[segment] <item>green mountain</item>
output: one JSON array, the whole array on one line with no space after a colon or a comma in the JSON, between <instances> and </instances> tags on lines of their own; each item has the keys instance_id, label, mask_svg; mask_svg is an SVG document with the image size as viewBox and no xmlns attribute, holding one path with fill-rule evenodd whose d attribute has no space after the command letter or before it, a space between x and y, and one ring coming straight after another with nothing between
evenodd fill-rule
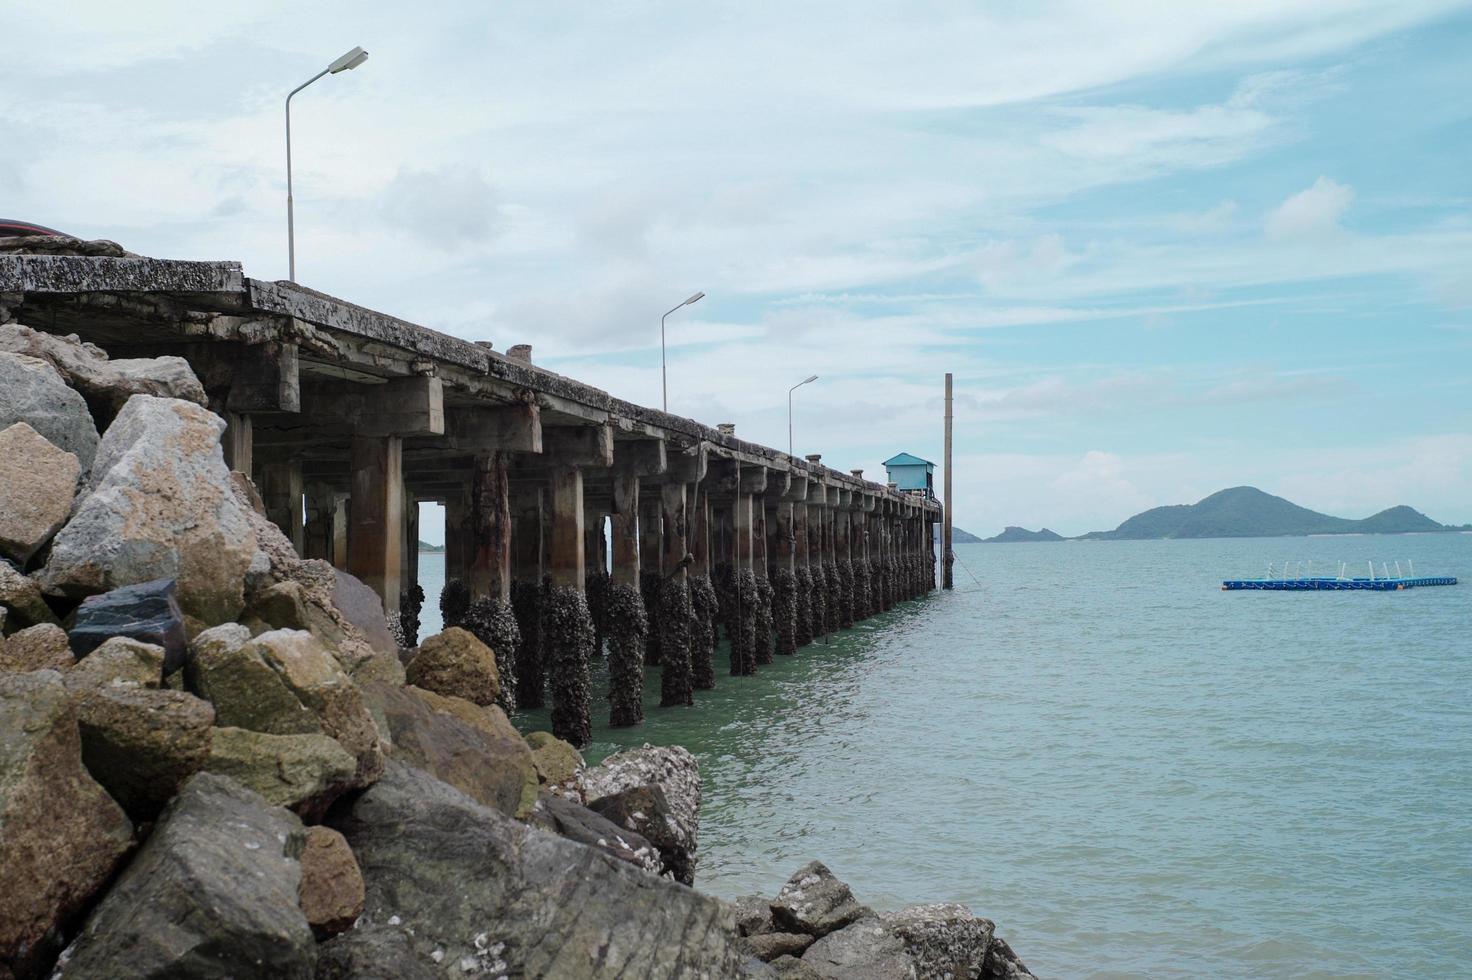
<instances>
[{"instance_id":1,"label":"green mountain","mask_svg":"<svg viewBox=\"0 0 1472 980\"><path fill-rule=\"evenodd\" d=\"M437 553L445 551L444 545L436 545L420 540L418 543L418 550L422 553Z\"/></svg>"},{"instance_id":2,"label":"green mountain","mask_svg":"<svg viewBox=\"0 0 1472 980\"><path fill-rule=\"evenodd\" d=\"M982 539L971 533L953 525L952 530L952 545L961 544L979 543ZM938 523L933 525L934 529L933 535L938 549L942 531L941 525Z\"/></svg>"},{"instance_id":3,"label":"green mountain","mask_svg":"<svg viewBox=\"0 0 1472 980\"><path fill-rule=\"evenodd\" d=\"M1298 536L1315 534L1400 533L1454 530L1431 519L1407 506L1393 507L1362 520L1346 519L1318 513L1252 487L1237 487L1217 492L1192 505L1174 505L1154 508L1131 517L1114 530L1088 533L1083 538L1110 540L1133 539Z\"/></svg>"},{"instance_id":4,"label":"green mountain","mask_svg":"<svg viewBox=\"0 0 1472 980\"><path fill-rule=\"evenodd\" d=\"M1008 526L1000 534L984 539L984 543L1050 542L1067 540L1064 537L1049 529L1043 528L1037 532L1015 526Z\"/></svg>"}]
</instances>

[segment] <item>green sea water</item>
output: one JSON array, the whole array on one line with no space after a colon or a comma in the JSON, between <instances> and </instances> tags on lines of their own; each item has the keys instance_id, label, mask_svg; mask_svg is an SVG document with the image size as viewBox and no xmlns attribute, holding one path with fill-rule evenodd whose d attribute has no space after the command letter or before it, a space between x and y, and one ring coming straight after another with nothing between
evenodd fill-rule
<instances>
[{"instance_id":1,"label":"green sea water","mask_svg":"<svg viewBox=\"0 0 1472 980\"><path fill-rule=\"evenodd\" d=\"M882 909L920 901L961 901L988 918L1041 977L1472 977L1472 534L958 546L957 590L913 602L807 647L748 678L729 678L724 651L717 654L717 690L698 693L694 708L659 709L657 670L647 674L645 725L612 731L598 703L590 759L642 742L685 745L699 757L704 783L698 886L719 895L774 894L789 872L820 857L868 903ZM1261 575L1269 562L1311 560L1320 568L1410 559L1419 573L1461 575L1463 585L1392 593L1226 593L1220 579ZM439 556L423 556L426 592L438 593ZM548 727L542 710L516 716L523 730ZM594 667L594 692L607 690L601 660Z\"/></svg>"}]
</instances>

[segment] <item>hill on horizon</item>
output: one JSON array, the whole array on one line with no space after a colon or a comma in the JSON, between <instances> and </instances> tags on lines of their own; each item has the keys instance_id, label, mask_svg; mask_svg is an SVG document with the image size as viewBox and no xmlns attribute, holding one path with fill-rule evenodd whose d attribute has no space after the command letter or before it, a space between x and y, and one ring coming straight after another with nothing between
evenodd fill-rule
<instances>
[{"instance_id":1,"label":"hill on horizon","mask_svg":"<svg viewBox=\"0 0 1472 980\"><path fill-rule=\"evenodd\" d=\"M1358 521L1319 513L1253 487L1241 486L1215 492L1194 504L1169 505L1153 508L1132 516L1112 531L1093 531L1072 540L1136 540L1198 538L1298 536L1321 534L1377 534L1456 531L1466 529L1442 524L1406 505L1392 507ZM1037 532L1010 526L999 535L984 540L989 543L1066 540L1045 528Z\"/></svg>"}]
</instances>

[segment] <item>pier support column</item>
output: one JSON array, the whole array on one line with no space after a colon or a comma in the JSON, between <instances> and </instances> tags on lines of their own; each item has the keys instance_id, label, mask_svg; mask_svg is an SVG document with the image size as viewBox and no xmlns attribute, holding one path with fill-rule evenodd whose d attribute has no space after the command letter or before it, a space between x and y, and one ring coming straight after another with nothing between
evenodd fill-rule
<instances>
[{"instance_id":1,"label":"pier support column","mask_svg":"<svg viewBox=\"0 0 1472 980\"><path fill-rule=\"evenodd\" d=\"M261 495L268 517L292 543L299 556L305 556L303 484L301 462L296 460L283 460L264 463L261 467Z\"/></svg>"},{"instance_id":2,"label":"pier support column","mask_svg":"<svg viewBox=\"0 0 1472 980\"><path fill-rule=\"evenodd\" d=\"M399 608L403 506L402 439L398 435L378 436L353 435L351 447L352 483L348 556L348 571L373 589L383 601L386 615L397 616Z\"/></svg>"},{"instance_id":3,"label":"pier support column","mask_svg":"<svg viewBox=\"0 0 1472 980\"><path fill-rule=\"evenodd\" d=\"M839 581L838 627L843 628L853 627L855 621L854 606L854 575L851 557L851 511L846 508L834 511L834 527L835 549Z\"/></svg>"},{"instance_id":4,"label":"pier support column","mask_svg":"<svg viewBox=\"0 0 1472 980\"><path fill-rule=\"evenodd\" d=\"M794 641L797 647L808 645L814 638L814 624L812 604L813 579L809 561L810 542L808 524L809 509L807 503L795 502L792 507L792 526L794 545L793 553L795 584Z\"/></svg>"},{"instance_id":5,"label":"pier support column","mask_svg":"<svg viewBox=\"0 0 1472 980\"><path fill-rule=\"evenodd\" d=\"M688 585L692 607L691 652L692 685L695 690L709 690L715 688L714 650L716 641L717 597L711 578L711 534L712 516L711 503L703 482L687 486L687 500L691 501L690 537L689 546L693 560L688 571Z\"/></svg>"},{"instance_id":6,"label":"pier support column","mask_svg":"<svg viewBox=\"0 0 1472 980\"><path fill-rule=\"evenodd\" d=\"M583 546L585 558L585 593L593 625L593 657L602 657L604 645L609 577L607 561L607 541L604 531L605 515L602 506L585 505Z\"/></svg>"},{"instance_id":7,"label":"pier support column","mask_svg":"<svg viewBox=\"0 0 1472 980\"><path fill-rule=\"evenodd\" d=\"M469 611L471 596L468 583L471 543L474 532L472 505L469 493L464 490L456 490L448 495L445 501L445 582L437 601L444 627L462 626Z\"/></svg>"},{"instance_id":8,"label":"pier support column","mask_svg":"<svg viewBox=\"0 0 1472 980\"><path fill-rule=\"evenodd\" d=\"M611 521L612 567L610 575L607 630L608 636L610 723L611 727L627 727L642 723L645 646L648 626L640 586L640 552L638 534L638 516L640 489L638 475L630 468L615 469L612 480L613 511Z\"/></svg>"},{"instance_id":9,"label":"pier support column","mask_svg":"<svg viewBox=\"0 0 1472 980\"><path fill-rule=\"evenodd\" d=\"M820 530L820 538L823 556L825 591L825 626L828 633L836 632L841 624L842 589L836 555L836 513L838 489L830 487L827 491L827 506L823 509Z\"/></svg>"},{"instance_id":10,"label":"pier support column","mask_svg":"<svg viewBox=\"0 0 1472 980\"><path fill-rule=\"evenodd\" d=\"M866 500L856 500L856 508L852 514L851 562L853 569L853 614L856 621L868 618L872 613L871 567L868 537L867 513L863 510Z\"/></svg>"},{"instance_id":11,"label":"pier support column","mask_svg":"<svg viewBox=\"0 0 1472 980\"><path fill-rule=\"evenodd\" d=\"M552 734L580 748L591 741L589 698L590 684L588 662L592 654L593 627L584 591L585 580L583 479L581 470L575 466L555 465L550 472L550 588L545 600L543 635L548 652L552 700Z\"/></svg>"},{"instance_id":12,"label":"pier support column","mask_svg":"<svg viewBox=\"0 0 1472 980\"><path fill-rule=\"evenodd\" d=\"M828 633L827 605L828 601L827 569L824 552L822 530L827 487L816 483L810 487L806 519L809 579L809 605L812 637L816 639Z\"/></svg>"},{"instance_id":13,"label":"pier support column","mask_svg":"<svg viewBox=\"0 0 1472 980\"><path fill-rule=\"evenodd\" d=\"M326 483L314 482L307 485L304 490L306 514L303 532L304 542L304 558L322 560L332 563L334 559L334 539L337 533L336 520L338 509L338 496Z\"/></svg>"},{"instance_id":14,"label":"pier support column","mask_svg":"<svg viewBox=\"0 0 1472 980\"><path fill-rule=\"evenodd\" d=\"M660 664L659 623L659 595L662 582L663 536L660 489L658 483L642 489L648 491L641 496L638 505L638 526L641 574L640 586L647 617L647 632L645 654L645 665L652 666Z\"/></svg>"},{"instance_id":15,"label":"pier support column","mask_svg":"<svg viewBox=\"0 0 1472 980\"><path fill-rule=\"evenodd\" d=\"M733 605L729 618L731 674L735 676L751 675L756 672L754 641L756 586L752 565L753 541L752 494L742 492L738 486L730 512L730 523L732 535L732 580L731 597Z\"/></svg>"},{"instance_id":16,"label":"pier support column","mask_svg":"<svg viewBox=\"0 0 1472 980\"><path fill-rule=\"evenodd\" d=\"M420 613L425 596L419 585L419 527L417 498L406 490L404 494L404 513L402 526L400 607L398 621L403 645L407 648L417 647L418 643L420 622Z\"/></svg>"},{"instance_id":17,"label":"pier support column","mask_svg":"<svg viewBox=\"0 0 1472 980\"><path fill-rule=\"evenodd\" d=\"M797 608L797 583L795 575L793 515L794 504L789 501L779 500L771 505L768 518L771 531L772 560L771 583L773 590L772 614L774 623L776 651L779 655L791 655L796 652Z\"/></svg>"},{"instance_id":18,"label":"pier support column","mask_svg":"<svg viewBox=\"0 0 1472 980\"><path fill-rule=\"evenodd\" d=\"M753 547L752 570L755 578L754 657L757 666L773 663L774 630L773 607L774 591L770 580L766 508L763 497L753 497Z\"/></svg>"},{"instance_id":19,"label":"pier support column","mask_svg":"<svg viewBox=\"0 0 1472 980\"><path fill-rule=\"evenodd\" d=\"M469 519L469 540L465 542L465 582L470 599L464 626L495 653L500 680L497 703L509 713L517 707L517 668L520 657L521 633L511 599L513 531L507 453L491 452L477 455L471 477Z\"/></svg>"},{"instance_id":20,"label":"pier support column","mask_svg":"<svg viewBox=\"0 0 1472 980\"><path fill-rule=\"evenodd\" d=\"M542 487L528 487L519 491L513 504L512 563L511 601L521 639L517 652L516 677L516 698L519 706L538 709L545 704L545 675L543 633L543 602L545 594L543 555L545 492Z\"/></svg>"},{"instance_id":21,"label":"pier support column","mask_svg":"<svg viewBox=\"0 0 1472 980\"><path fill-rule=\"evenodd\" d=\"M253 424L250 414L225 411L226 428L221 440L222 451L227 467L233 471L238 471L248 477L253 477Z\"/></svg>"},{"instance_id":22,"label":"pier support column","mask_svg":"<svg viewBox=\"0 0 1472 980\"><path fill-rule=\"evenodd\" d=\"M690 634L692 613L687 582L687 542L686 483L672 482L661 485L661 520L663 529L662 576L659 589L656 623L659 636L659 652L661 664L661 707L694 704L690 660Z\"/></svg>"}]
</instances>

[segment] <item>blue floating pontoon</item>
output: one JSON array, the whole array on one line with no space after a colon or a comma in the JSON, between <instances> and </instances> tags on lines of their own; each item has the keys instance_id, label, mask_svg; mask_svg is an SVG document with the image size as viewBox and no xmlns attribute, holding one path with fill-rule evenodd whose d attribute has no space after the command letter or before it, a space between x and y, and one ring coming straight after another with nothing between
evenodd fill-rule
<instances>
[{"instance_id":1,"label":"blue floating pontoon","mask_svg":"<svg viewBox=\"0 0 1472 980\"><path fill-rule=\"evenodd\" d=\"M1273 578L1263 579L1229 580L1222 582L1222 590L1259 590L1282 591L1333 590L1356 590L1395 591L1419 587L1455 585L1458 581L1455 576L1434 577L1345 578L1325 577Z\"/></svg>"}]
</instances>

